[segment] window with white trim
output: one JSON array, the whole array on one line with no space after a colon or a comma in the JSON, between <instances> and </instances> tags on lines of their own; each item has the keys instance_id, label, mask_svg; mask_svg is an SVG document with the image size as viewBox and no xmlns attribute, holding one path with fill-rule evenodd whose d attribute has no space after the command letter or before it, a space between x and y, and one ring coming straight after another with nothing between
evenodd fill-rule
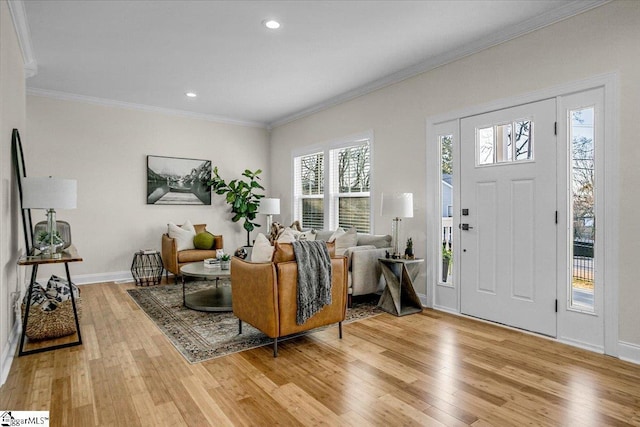
<instances>
[{"instance_id":1,"label":"window with white trim","mask_svg":"<svg viewBox=\"0 0 640 427\"><path fill-rule=\"evenodd\" d=\"M303 227L307 228L320 229L324 229L324 152L318 152L294 158L295 202L295 218L299 219Z\"/></svg>"},{"instance_id":2,"label":"window with white trim","mask_svg":"<svg viewBox=\"0 0 640 427\"><path fill-rule=\"evenodd\" d=\"M324 229L347 228L355 227L360 233L371 233L371 203L370 199L371 181L371 138L361 138L336 146L294 157L294 218L299 219L304 228ZM330 179L325 186L325 178Z\"/></svg>"}]
</instances>

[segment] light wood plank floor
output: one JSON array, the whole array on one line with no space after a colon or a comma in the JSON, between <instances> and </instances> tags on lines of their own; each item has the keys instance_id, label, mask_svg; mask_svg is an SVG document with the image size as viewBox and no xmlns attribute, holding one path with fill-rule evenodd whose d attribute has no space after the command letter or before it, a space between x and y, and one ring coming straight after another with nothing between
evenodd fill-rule
<instances>
[{"instance_id":1,"label":"light wood plank floor","mask_svg":"<svg viewBox=\"0 0 640 427\"><path fill-rule=\"evenodd\" d=\"M8 380L0 390L0 409L50 411L52 426L148 426L300 425L361 426L372 425L520 426L524 425L575 426L640 425L640 366L635 365L508 329L431 310L401 318L385 314L344 326L344 339L338 340L336 326L280 345L278 358L274 359L269 346L192 365L188 364L125 292L133 286L109 283L81 287L84 311L82 322L84 345L15 359Z\"/></svg>"}]
</instances>

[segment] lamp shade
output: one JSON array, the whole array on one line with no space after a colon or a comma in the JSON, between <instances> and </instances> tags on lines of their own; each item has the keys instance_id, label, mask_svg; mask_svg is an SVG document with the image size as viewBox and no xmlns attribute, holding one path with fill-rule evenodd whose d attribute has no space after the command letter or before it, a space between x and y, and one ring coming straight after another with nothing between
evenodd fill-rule
<instances>
[{"instance_id":1,"label":"lamp shade","mask_svg":"<svg viewBox=\"0 0 640 427\"><path fill-rule=\"evenodd\" d=\"M391 216L399 218L409 218L413 217L413 193L382 193L381 210L381 216Z\"/></svg>"},{"instance_id":2,"label":"lamp shade","mask_svg":"<svg viewBox=\"0 0 640 427\"><path fill-rule=\"evenodd\" d=\"M275 215L280 214L280 198L261 198L258 211L260 214Z\"/></svg>"},{"instance_id":3,"label":"lamp shade","mask_svg":"<svg viewBox=\"0 0 640 427\"><path fill-rule=\"evenodd\" d=\"M23 188L22 208L39 209L75 209L77 204L77 181L72 179L67 179L48 177L25 177L22 182Z\"/></svg>"}]
</instances>

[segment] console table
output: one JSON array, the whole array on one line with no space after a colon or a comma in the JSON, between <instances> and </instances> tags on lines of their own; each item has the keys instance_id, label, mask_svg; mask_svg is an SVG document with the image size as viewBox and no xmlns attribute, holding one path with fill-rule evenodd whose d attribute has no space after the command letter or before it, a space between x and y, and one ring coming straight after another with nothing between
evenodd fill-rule
<instances>
[{"instance_id":1,"label":"console table","mask_svg":"<svg viewBox=\"0 0 640 427\"><path fill-rule=\"evenodd\" d=\"M75 247L71 246L62 253L60 258L52 258L39 255L33 256L24 256L18 259L18 266L33 266L28 290L19 349L19 356L21 356L74 346L81 345L82 341L77 306L73 291L71 285L71 279L68 264L71 262L80 262L84 260L78 255ZM24 345L26 334L29 314L31 306L31 298L34 285L36 282L38 267L45 264L59 264L64 263L66 273L66 277L70 288L70 295L74 314L77 337L77 341L71 342L45 347L36 348L31 350L24 350Z\"/></svg>"},{"instance_id":2,"label":"console table","mask_svg":"<svg viewBox=\"0 0 640 427\"><path fill-rule=\"evenodd\" d=\"M379 260L386 283L383 293L378 303L378 307L391 314L398 316L402 316L415 313L422 311L422 304L413 287L413 282L419 274L423 259L415 259L411 260L407 259L380 258Z\"/></svg>"}]
</instances>

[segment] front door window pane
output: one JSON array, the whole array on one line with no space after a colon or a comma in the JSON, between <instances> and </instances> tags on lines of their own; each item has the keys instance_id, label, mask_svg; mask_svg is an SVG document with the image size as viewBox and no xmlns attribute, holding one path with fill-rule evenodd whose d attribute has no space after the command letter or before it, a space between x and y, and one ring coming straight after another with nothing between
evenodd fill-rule
<instances>
[{"instance_id":1,"label":"front door window pane","mask_svg":"<svg viewBox=\"0 0 640 427\"><path fill-rule=\"evenodd\" d=\"M529 120L517 120L512 122L480 128L476 129L476 157L478 166L526 161L533 160L533 143L532 136L533 122Z\"/></svg>"}]
</instances>

